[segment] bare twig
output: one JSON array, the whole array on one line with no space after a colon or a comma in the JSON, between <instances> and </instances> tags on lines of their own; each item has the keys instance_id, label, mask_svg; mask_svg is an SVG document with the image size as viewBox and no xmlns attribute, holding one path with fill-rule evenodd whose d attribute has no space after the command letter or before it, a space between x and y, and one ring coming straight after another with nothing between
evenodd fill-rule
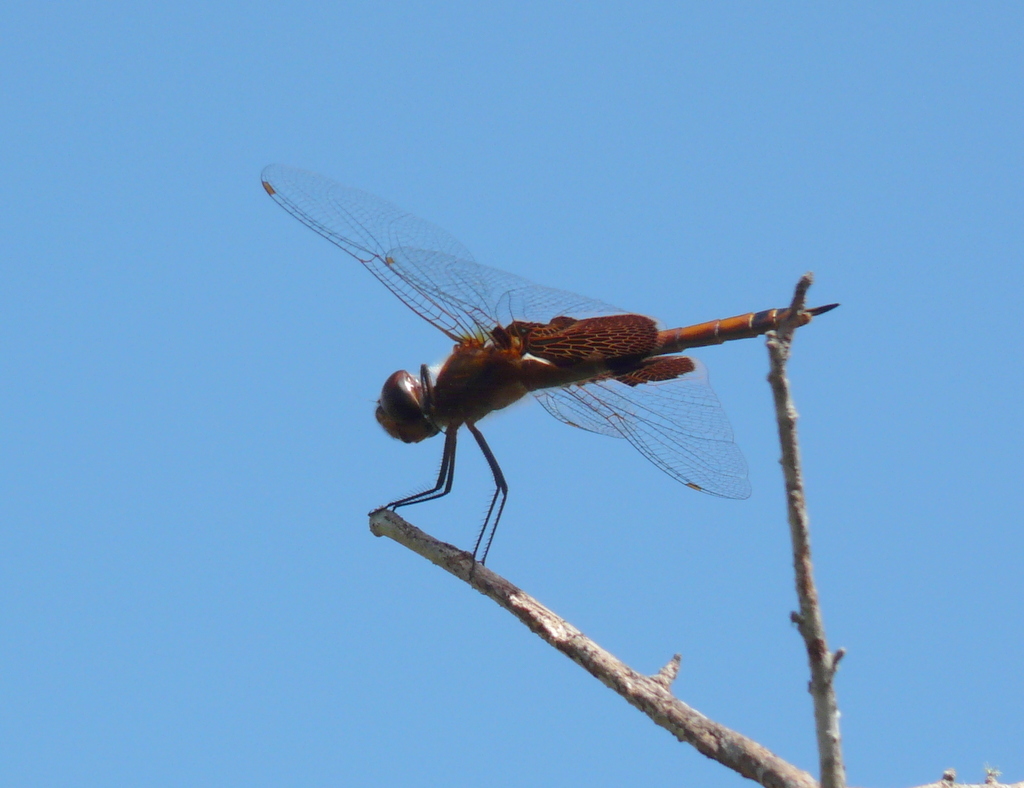
<instances>
[{"instance_id":1,"label":"bare twig","mask_svg":"<svg viewBox=\"0 0 1024 788\"><path fill-rule=\"evenodd\" d=\"M965 783L941 781L915 787L917 788L1024 788L1024 782L1020 782L1011 784L1007 784L996 781L991 782L987 780L985 783Z\"/></svg>"},{"instance_id":2,"label":"bare twig","mask_svg":"<svg viewBox=\"0 0 1024 788\"><path fill-rule=\"evenodd\" d=\"M966 784L956 782L957 773L955 769L946 769L940 781L933 783L915 787L918 788L1024 788L1024 782L1020 782L1012 784L1005 784L997 782L1000 775L999 771L990 767L986 767L987 776L984 784Z\"/></svg>"},{"instance_id":3,"label":"bare twig","mask_svg":"<svg viewBox=\"0 0 1024 788\"><path fill-rule=\"evenodd\" d=\"M782 455L797 591L800 611L791 615L805 642L810 664L811 680L809 688L813 698L822 788L845 788L845 770L842 756L838 709L833 680L839 662L843 655L841 650L834 654L828 649L813 573L810 549L809 529L796 429L797 414L791 399L785 369L795 328L799 325L799 316L805 306L806 293L813 280L811 274L805 274L798 283L789 312L790 317L777 332L768 333L767 345L769 350L771 370L768 377L774 396Z\"/></svg>"},{"instance_id":4,"label":"bare twig","mask_svg":"<svg viewBox=\"0 0 1024 788\"><path fill-rule=\"evenodd\" d=\"M709 719L673 696L669 687L678 670L678 655L652 677L639 673L603 649L566 621L487 567L473 562L472 556L419 530L391 511L379 510L370 515L370 528L375 535L390 537L466 582L513 614L532 631L585 669L683 742L691 744L701 753L767 788L816 788L817 784L811 775L791 765L754 741Z\"/></svg>"}]
</instances>

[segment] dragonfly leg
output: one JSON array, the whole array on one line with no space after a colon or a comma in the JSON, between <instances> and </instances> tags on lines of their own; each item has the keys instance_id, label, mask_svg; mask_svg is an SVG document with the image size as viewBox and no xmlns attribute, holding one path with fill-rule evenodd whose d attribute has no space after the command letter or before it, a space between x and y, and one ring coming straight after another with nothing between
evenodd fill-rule
<instances>
[{"instance_id":1,"label":"dragonfly leg","mask_svg":"<svg viewBox=\"0 0 1024 788\"><path fill-rule=\"evenodd\" d=\"M493 453L486 442L482 434L472 423L465 424L476 440L491 470L495 482L496 488L486 516L475 544L473 553L474 561L489 525L490 534L486 542L480 562L484 564L494 538L497 526L507 500L508 490L508 485ZM491 523L492 513L495 517Z\"/></svg>"},{"instance_id":2,"label":"dragonfly leg","mask_svg":"<svg viewBox=\"0 0 1024 788\"><path fill-rule=\"evenodd\" d=\"M387 504L385 508L395 509L399 507L427 501L446 496L451 490L453 485L456 447L457 425L452 425L447 429L440 470L436 484L431 488Z\"/></svg>"}]
</instances>

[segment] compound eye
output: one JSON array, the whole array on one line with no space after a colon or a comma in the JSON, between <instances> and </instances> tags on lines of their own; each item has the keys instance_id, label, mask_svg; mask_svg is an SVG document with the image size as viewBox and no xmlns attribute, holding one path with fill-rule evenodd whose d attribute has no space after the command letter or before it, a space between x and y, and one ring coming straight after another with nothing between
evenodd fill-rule
<instances>
[{"instance_id":1,"label":"compound eye","mask_svg":"<svg viewBox=\"0 0 1024 788\"><path fill-rule=\"evenodd\" d=\"M405 371L397 371L388 378L383 387L379 401L379 405L385 412L389 416L397 421L407 421L422 418L422 387L420 382L409 373Z\"/></svg>"},{"instance_id":2,"label":"compound eye","mask_svg":"<svg viewBox=\"0 0 1024 788\"><path fill-rule=\"evenodd\" d=\"M437 433L438 429L431 424L423 410L423 389L420 381L406 371L398 371L390 376L383 386L376 413L376 418L388 434L405 442L418 442Z\"/></svg>"}]
</instances>

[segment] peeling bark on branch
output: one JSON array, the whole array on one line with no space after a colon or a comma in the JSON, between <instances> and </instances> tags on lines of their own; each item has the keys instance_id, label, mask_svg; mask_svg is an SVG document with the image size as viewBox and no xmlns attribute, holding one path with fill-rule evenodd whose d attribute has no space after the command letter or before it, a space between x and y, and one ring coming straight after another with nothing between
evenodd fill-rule
<instances>
[{"instance_id":1,"label":"peeling bark on branch","mask_svg":"<svg viewBox=\"0 0 1024 788\"><path fill-rule=\"evenodd\" d=\"M707 718L672 695L668 688L678 671L678 656L674 658L653 677L639 673L596 644L576 628L511 583L484 566L473 563L471 555L426 534L391 511L379 509L370 516L371 531L378 536L388 536L466 582L513 614L532 631L589 672L681 741L692 745L703 754L768 788L816 788L817 783L811 775L793 766L752 740Z\"/></svg>"}]
</instances>

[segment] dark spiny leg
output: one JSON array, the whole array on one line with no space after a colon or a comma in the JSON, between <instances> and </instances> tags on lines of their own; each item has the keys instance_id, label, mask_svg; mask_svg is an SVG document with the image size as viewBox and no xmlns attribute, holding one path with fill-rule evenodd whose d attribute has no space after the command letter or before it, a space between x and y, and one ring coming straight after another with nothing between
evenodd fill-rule
<instances>
[{"instance_id":1,"label":"dark spiny leg","mask_svg":"<svg viewBox=\"0 0 1024 788\"><path fill-rule=\"evenodd\" d=\"M458 429L457 424L449 427L446 435L441 465L437 481L434 487L390 503L384 507L394 509L399 507L431 500L445 496L451 491L453 483L456 447L456 437Z\"/></svg>"},{"instance_id":2,"label":"dark spiny leg","mask_svg":"<svg viewBox=\"0 0 1024 788\"><path fill-rule=\"evenodd\" d=\"M502 490L501 501L491 529L490 535L485 546L480 563L484 564L489 553L496 531L497 526L503 511L507 498L508 489L506 484ZM496 492L495 498L498 496ZM493 500L492 507L493 509Z\"/></svg>"},{"instance_id":3,"label":"dark spiny leg","mask_svg":"<svg viewBox=\"0 0 1024 788\"><path fill-rule=\"evenodd\" d=\"M475 560L485 533L488 529L488 524L497 504L497 512L490 527L490 535L486 543L480 563L484 564L496 531L497 526L507 499L508 487L504 476L493 454L479 430L471 423L466 423L468 428L478 443L492 472L496 487L488 512L475 544L473 555Z\"/></svg>"}]
</instances>

